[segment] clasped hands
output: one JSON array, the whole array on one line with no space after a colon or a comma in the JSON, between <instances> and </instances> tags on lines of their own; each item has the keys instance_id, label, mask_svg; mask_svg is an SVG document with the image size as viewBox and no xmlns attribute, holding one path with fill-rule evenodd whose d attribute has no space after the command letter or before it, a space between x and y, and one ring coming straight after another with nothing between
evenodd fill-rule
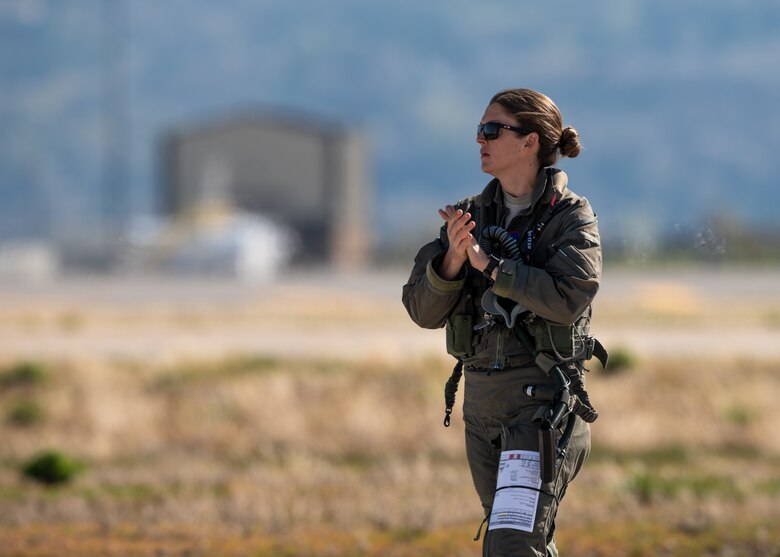
<instances>
[{"instance_id":1,"label":"clasped hands","mask_svg":"<svg viewBox=\"0 0 780 557\"><path fill-rule=\"evenodd\" d=\"M472 219L471 214L460 209L456 209L448 204L444 209L439 209L438 214L447 224L447 231L449 246L438 269L440 276L446 280L453 280L458 274L467 259L476 270L481 271L489 264L489 256L483 251L471 232L477 224ZM497 271L493 270L493 277L495 280Z\"/></svg>"}]
</instances>

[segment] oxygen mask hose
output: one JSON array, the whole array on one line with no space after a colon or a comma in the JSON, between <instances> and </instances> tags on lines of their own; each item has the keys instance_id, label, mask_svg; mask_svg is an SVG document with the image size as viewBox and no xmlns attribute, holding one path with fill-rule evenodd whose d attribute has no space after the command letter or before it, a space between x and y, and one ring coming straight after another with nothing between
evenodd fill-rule
<instances>
[{"instance_id":1,"label":"oxygen mask hose","mask_svg":"<svg viewBox=\"0 0 780 557\"><path fill-rule=\"evenodd\" d=\"M490 226L483 230L480 236L479 241L480 248L488 255L494 253L493 244L496 243L501 247L507 258L512 259L520 259L521 255L519 247L516 240L503 228L495 226Z\"/></svg>"}]
</instances>

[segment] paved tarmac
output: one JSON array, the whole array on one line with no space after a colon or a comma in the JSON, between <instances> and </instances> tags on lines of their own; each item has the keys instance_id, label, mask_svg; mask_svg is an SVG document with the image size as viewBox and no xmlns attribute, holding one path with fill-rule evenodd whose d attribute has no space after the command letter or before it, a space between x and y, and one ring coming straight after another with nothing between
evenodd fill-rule
<instances>
[{"instance_id":1,"label":"paved tarmac","mask_svg":"<svg viewBox=\"0 0 780 557\"><path fill-rule=\"evenodd\" d=\"M235 353L270 354L278 356L395 359L444 353L443 331L420 330L408 318L399 300L407 272L395 270L354 273L309 269L287 273L274 283L256 284L222 280L176 280L144 277L72 277L48 284L2 284L0 292L0 358L76 358L90 356L161 360L186 357L218 357ZM596 305L605 309L606 318L594 320L594 331L609 348L624 347L643 355L674 356L699 355L780 358L780 269L698 269L678 270L606 270ZM730 315L737 316L731 328L724 325ZM691 318L703 312L705 319ZM724 308L721 322L719 306Z\"/></svg>"}]
</instances>

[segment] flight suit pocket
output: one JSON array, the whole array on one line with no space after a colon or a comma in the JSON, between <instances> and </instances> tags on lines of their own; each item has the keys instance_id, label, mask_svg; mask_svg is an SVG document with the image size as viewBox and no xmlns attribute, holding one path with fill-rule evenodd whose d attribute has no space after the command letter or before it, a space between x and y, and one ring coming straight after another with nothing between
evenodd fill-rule
<instances>
[{"instance_id":1,"label":"flight suit pocket","mask_svg":"<svg viewBox=\"0 0 780 557\"><path fill-rule=\"evenodd\" d=\"M447 320L446 329L446 342L447 352L451 355L457 358L465 357L471 355L473 351L472 343L473 335L473 316L466 314L462 315L453 315Z\"/></svg>"},{"instance_id":2,"label":"flight suit pocket","mask_svg":"<svg viewBox=\"0 0 780 557\"><path fill-rule=\"evenodd\" d=\"M556 255L564 264L567 267L574 271L574 276L585 279L597 277L598 273L592 262L583 256L582 252L573 246L568 245L559 249Z\"/></svg>"}]
</instances>

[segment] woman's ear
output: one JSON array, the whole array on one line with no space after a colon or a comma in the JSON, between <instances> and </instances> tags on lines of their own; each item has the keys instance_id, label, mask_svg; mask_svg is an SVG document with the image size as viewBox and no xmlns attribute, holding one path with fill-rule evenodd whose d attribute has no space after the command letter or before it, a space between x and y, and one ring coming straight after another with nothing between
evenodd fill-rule
<instances>
[{"instance_id":1,"label":"woman's ear","mask_svg":"<svg viewBox=\"0 0 780 557\"><path fill-rule=\"evenodd\" d=\"M539 136L537 132L532 132L525 136L525 141L523 146L527 148L532 148L539 143Z\"/></svg>"}]
</instances>

